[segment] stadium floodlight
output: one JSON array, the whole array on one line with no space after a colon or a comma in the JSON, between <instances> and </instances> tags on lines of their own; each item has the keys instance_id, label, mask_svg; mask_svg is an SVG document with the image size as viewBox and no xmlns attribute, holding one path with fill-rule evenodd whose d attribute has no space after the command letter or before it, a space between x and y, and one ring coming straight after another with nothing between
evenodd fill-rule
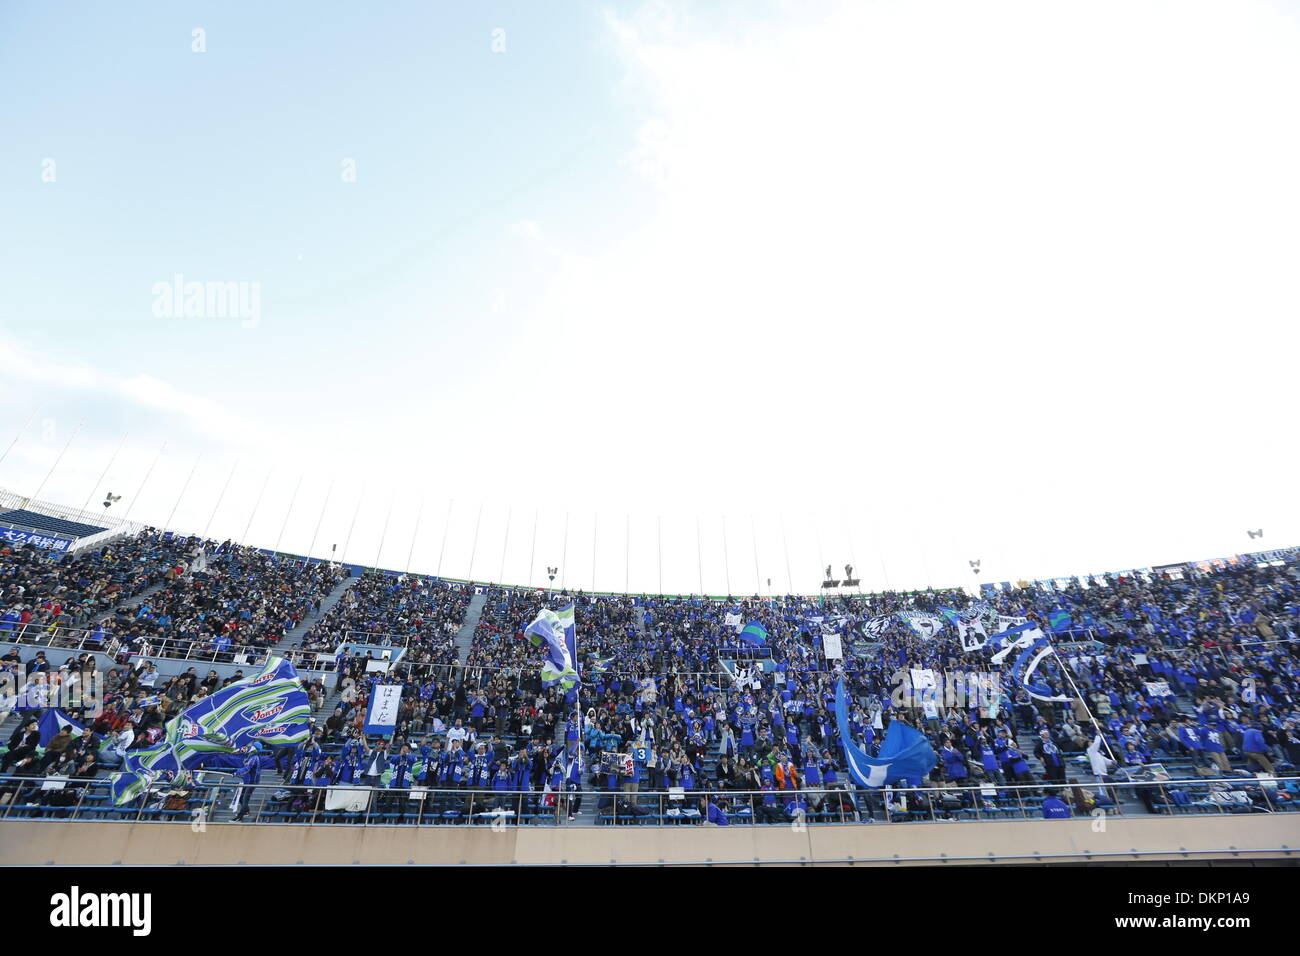
<instances>
[{"instance_id":1,"label":"stadium floodlight","mask_svg":"<svg viewBox=\"0 0 1300 956\"><path fill-rule=\"evenodd\" d=\"M552 585L559 571L558 566L556 567L547 566L547 573L550 581Z\"/></svg>"},{"instance_id":2,"label":"stadium floodlight","mask_svg":"<svg viewBox=\"0 0 1300 956\"><path fill-rule=\"evenodd\" d=\"M1252 531L1250 530L1247 531L1248 536L1252 539L1257 538L1262 538L1263 534L1262 529Z\"/></svg>"},{"instance_id":3,"label":"stadium floodlight","mask_svg":"<svg viewBox=\"0 0 1300 956\"><path fill-rule=\"evenodd\" d=\"M832 565L827 565L825 569L825 580L823 581L822 588L826 589L838 587L840 583L839 581L832 578Z\"/></svg>"},{"instance_id":4,"label":"stadium floodlight","mask_svg":"<svg viewBox=\"0 0 1300 956\"><path fill-rule=\"evenodd\" d=\"M103 507L106 509L110 508L113 503L121 500L122 495L114 495L111 491L106 494L106 497L103 503Z\"/></svg>"},{"instance_id":5,"label":"stadium floodlight","mask_svg":"<svg viewBox=\"0 0 1300 956\"><path fill-rule=\"evenodd\" d=\"M853 577L853 564L847 564L844 566L845 574L845 579L840 583L845 587L855 587L859 585L860 581Z\"/></svg>"},{"instance_id":6,"label":"stadium floodlight","mask_svg":"<svg viewBox=\"0 0 1300 956\"><path fill-rule=\"evenodd\" d=\"M981 560L969 560L968 563L972 570L975 575L979 575L980 573Z\"/></svg>"}]
</instances>

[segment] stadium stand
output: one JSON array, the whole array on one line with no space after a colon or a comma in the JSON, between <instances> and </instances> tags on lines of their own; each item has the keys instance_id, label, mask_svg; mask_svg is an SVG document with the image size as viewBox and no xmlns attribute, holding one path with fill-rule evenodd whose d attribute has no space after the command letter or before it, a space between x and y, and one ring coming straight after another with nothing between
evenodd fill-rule
<instances>
[{"instance_id":1,"label":"stadium stand","mask_svg":"<svg viewBox=\"0 0 1300 956\"><path fill-rule=\"evenodd\" d=\"M46 534L75 539L91 536L107 530L106 528L46 515L35 511L24 509L15 509L0 513L0 527L16 527L42 532Z\"/></svg>"},{"instance_id":2,"label":"stadium stand","mask_svg":"<svg viewBox=\"0 0 1300 956\"><path fill-rule=\"evenodd\" d=\"M13 644L0 660L12 687L63 684L97 665L92 652L57 667L46 658L50 632L91 626L114 655L101 714L67 712L105 738L102 747L33 729L43 710L18 711L14 692L1 701L1 812L8 818L88 814L103 819L168 819L202 808L215 819L332 823L574 822L591 824L782 823L1038 818L1107 812L1158 815L1288 812L1300 805L1300 659L1297 655L1300 573L1296 553L990 590L740 598L568 594L382 573L367 573L309 628L305 622L344 581L344 569L148 530L91 554L63 558L23 548L0 552L4 634ZM342 651L332 674L300 672L318 719L310 743L276 751L242 777L257 795L228 809L231 775L111 807L102 765L158 740L171 715L243 675L183 667L189 649L273 650L296 625L306 629L298 651ZM940 675L991 674L999 668L963 645L955 620L1037 625L1055 641L1036 672L1037 697L1021 681L994 680L997 696L900 698L914 668ZM834 713L835 686L841 678L849 691L851 736L873 754L894 719L921 730L937 755L930 773L883 788L856 787L847 771ZM541 609L574 602L584 680L576 695L541 685L538 651L522 634ZM391 741L367 737L363 729L369 700L383 684L400 686L400 708ZM363 806L335 807L326 793L358 785L378 790ZM760 624L767 634L762 647L738 640L736 621ZM823 654L824 632L843 636L843 659ZM455 643L462 626L473 631L462 660ZM402 651L376 670L381 647ZM39 789L49 776L69 781L59 790ZM913 616L949 621L927 630Z\"/></svg>"}]
</instances>

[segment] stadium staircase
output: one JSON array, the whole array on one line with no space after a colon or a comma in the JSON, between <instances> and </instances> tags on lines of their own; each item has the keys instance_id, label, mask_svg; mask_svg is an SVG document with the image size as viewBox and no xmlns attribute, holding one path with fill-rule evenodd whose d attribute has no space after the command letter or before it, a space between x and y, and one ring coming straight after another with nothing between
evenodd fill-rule
<instances>
[{"instance_id":1,"label":"stadium staircase","mask_svg":"<svg viewBox=\"0 0 1300 956\"><path fill-rule=\"evenodd\" d=\"M94 616L90 620L87 627L92 627L97 624L102 624L112 619L119 607L130 609L137 608L151 597L166 587L170 582L165 580L151 586L120 603L115 603L113 607Z\"/></svg>"},{"instance_id":2,"label":"stadium staircase","mask_svg":"<svg viewBox=\"0 0 1300 956\"><path fill-rule=\"evenodd\" d=\"M472 597L467 609L462 625L457 632L455 639L458 663L463 665L467 663L474 634L487 599L486 593L475 593Z\"/></svg>"},{"instance_id":3,"label":"stadium staircase","mask_svg":"<svg viewBox=\"0 0 1300 956\"><path fill-rule=\"evenodd\" d=\"M361 577L349 576L341 581L321 602L319 612L306 615L302 621L287 633L272 648L282 650L301 643L308 631L326 615L343 597L345 593L360 581Z\"/></svg>"}]
</instances>

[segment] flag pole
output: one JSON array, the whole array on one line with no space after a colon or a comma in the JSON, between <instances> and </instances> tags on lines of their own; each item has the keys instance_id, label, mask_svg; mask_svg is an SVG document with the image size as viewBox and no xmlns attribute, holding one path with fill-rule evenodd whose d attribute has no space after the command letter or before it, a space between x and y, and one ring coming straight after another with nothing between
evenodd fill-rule
<instances>
[{"instance_id":1,"label":"flag pole","mask_svg":"<svg viewBox=\"0 0 1300 956\"><path fill-rule=\"evenodd\" d=\"M784 556L787 569L787 596L793 593L792 578L791 574L788 547L788 541L785 530L783 511L779 517L782 535Z\"/></svg>"},{"instance_id":2,"label":"flag pole","mask_svg":"<svg viewBox=\"0 0 1300 956\"><path fill-rule=\"evenodd\" d=\"M380 569L379 566L382 554L382 550L386 537L387 529L389 525L396 498L396 492L395 489L390 500L390 506L387 512L380 539L377 551L374 569L377 573Z\"/></svg>"},{"instance_id":3,"label":"flag pole","mask_svg":"<svg viewBox=\"0 0 1300 956\"><path fill-rule=\"evenodd\" d=\"M413 532L412 538L405 570L405 574L409 575L413 556L413 552L417 538L426 497L422 495L418 509Z\"/></svg>"},{"instance_id":4,"label":"flag pole","mask_svg":"<svg viewBox=\"0 0 1300 956\"><path fill-rule=\"evenodd\" d=\"M310 544L305 556L307 559L304 563L304 568L310 564L310 560L319 532L332 492L336 479L332 477L325 496L317 524L313 532L313 536Z\"/></svg>"},{"instance_id":5,"label":"flag pole","mask_svg":"<svg viewBox=\"0 0 1300 956\"><path fill-rule=\"evenodd\" d=\"M45 405L38 403L25 423L15 436L15 437L0 456L0 463L2 463L12 449L20 439L36 416Z\"/></svg>"},{"instance_id":6,"label":"flag pole","mask_svg":"<svg viewBox=\"0 0 1300 956\"><path fill-rule=\"evenodd\" d=\"M565 512L565 526L562 551L561 578L561 591L565 591L565 583L567 572L567 546L569 515L568 511ZM576 639L576 629L575 631L575 641Z\"/></svg>"},{"instance_id":7,"label":"flag pole","mask_svg":"<svg viewBox=\"0 0 1300 956\"><path fill-rule=\"evenodd\" d=\"M209 530L230 483L240 460L236 459L214 505L213 510L205 527L202 537L206 542Z\"/></svg>"},{"instance_id":8,"label":"flag pole","mask_svg":"<svg viewBox=\"0 0 1300 956\"><path fill-rule=\"evenodd\" d=\"M88 495L82 510L84 512L88 510L91 501L95 494L95 489L101 486L108 472L121 450L130 432L124 434L117 447L92 490ZM0 462L4 458L0 456Z\"/></svg>"},{"instance_id":9,"label":"flag pole","mask_svg":"<svg viewBox=\"0 0 1300 956\"><path fill-rule=\"evenodd\" d=\"M528 581L529 587L533 586L535 570L535 551L536 537L538 522L538 513L539 509L535 506L534 529L533 527L532 542L530 552L529 574Z\"/></svg>"},{"instance_id":10,"label":"flag pole","mask_svg":"<svg viewBox=\"0 0 1300 956\"><path fill-rule=\"evenodd\" d=\"M164 526L167 530L171 530L172 521L185 492L197 469L198 465L202 458L202 451L196 457L195 462L183 485L181 490Z\"/></svg>"},{"instance_id":11,"label":"flag pole","mask_svg":"<svg viewBox=\"0 0 1300 956\"><path fill-rule=\"evenodd\" d=\"M1044 633L1048 645L1076 696L1084 706L1091 722L1111 758L1118 767L1119 762L1089 705L1087 700L1082 694L1074 680L1071 670L1061 657L1050 634L1050 622L1048 622L1049 631Z\"/></svg>"},{"instance_id":12,"label":"flag pole","mask_svg":"<svg viewBox=\"0 0 1300 956\"><path fill-rule=\"evenodd\" d=\"M29 500L30 501L38 499L41 492L52 475L62 460L66 452L81 430L85 420L79 422L76 428L62 449L56 457L54 462L42 480L36 491Z\"/></svg>"},{"instance_id":13,"label":"flag pole","mask_svg":"<svg viewBox=\"0 0 1300 956\"><path fill-rule=\"evenodd\" d=\"M135 494L128 505L122 520L127 521L155 468L167 446L167 442L165 439L141 482Z\"/></svg>"},{"instance_id":14,"label":"flag pole","mask_svg":"<svg viewBox=\"0 0 1300 956\"><path fill-rule=\"evenodd\" d=\"M702 549L700 541L700 518L697 513L697 563L699 590L700 595L703 596L704 592L702 573Z\"/></svg>"},{"instance_id":15,"label":"flag pole","mask_svg":"<svg viewBox=\"0 0 1300 956\"><path fill-rule=\"evenodd\" d=\"M726 522L725 511L722 515L722 536L724 547L724 571L726 580L727 592L729 598L731 595L731 587L729 569L729 551L727 539Z\"/></svg>"},{"instance_id":16,"label":"flag pole","mask_svg":"<svg viewBox=\"0 0 1300 956\"><path fill-rule=\"evenodd\" d=\"M252 509L243 535L238 544L247 545L249 532L254 518L256 514L273 471L273 466L268 471Z\"/></svg>"},{"instance_id":17,"label":"flag pole","mask_svg":"<svg viewBox=\"0 0 1300 956\"><path fill-rule=\"evenodd\" d=\"M450 498L447 512L444 522L444 529L437 568L437 575L441 578L441 571L450 518L454 502L454 498Z\"/></svg>"},{"instance_id":18,"label":"flag pole","mask_svg":"<svg viewBox=\"0 0 1300 956\"><path fill-rule=\"evenodd\" d=\"M273 550L278 554L284 533L287 527L304 475L300 473L300 476L297 482L288 507L286 510L285 518L280 532L276 540L276 544Z\"/></svg>"}]
</instances>

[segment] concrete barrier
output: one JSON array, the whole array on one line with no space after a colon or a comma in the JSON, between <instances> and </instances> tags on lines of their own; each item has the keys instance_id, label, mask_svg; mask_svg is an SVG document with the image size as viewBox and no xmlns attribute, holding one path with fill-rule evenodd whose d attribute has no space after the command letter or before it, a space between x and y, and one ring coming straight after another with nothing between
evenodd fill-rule
<instances>
[{"instance_id":1,"label":"concrete barrier","mask_svg":"<svg viewBox=\"0 0 1300 956\"><path fill-rule=\"evenodd\" d=\"M941 863L960 866L999 863L1125 863L1159 861L1300 861L1300 813L1250 816L1108 818L1103 829L1093 820L809 826L801 830L780 826L580 827L473 827L325 826L212 824L200 833L183 823L111 823L49 820L0 821L0 865L370 864L669 865L913 865Z\"/></svg>"}]
</instances>

